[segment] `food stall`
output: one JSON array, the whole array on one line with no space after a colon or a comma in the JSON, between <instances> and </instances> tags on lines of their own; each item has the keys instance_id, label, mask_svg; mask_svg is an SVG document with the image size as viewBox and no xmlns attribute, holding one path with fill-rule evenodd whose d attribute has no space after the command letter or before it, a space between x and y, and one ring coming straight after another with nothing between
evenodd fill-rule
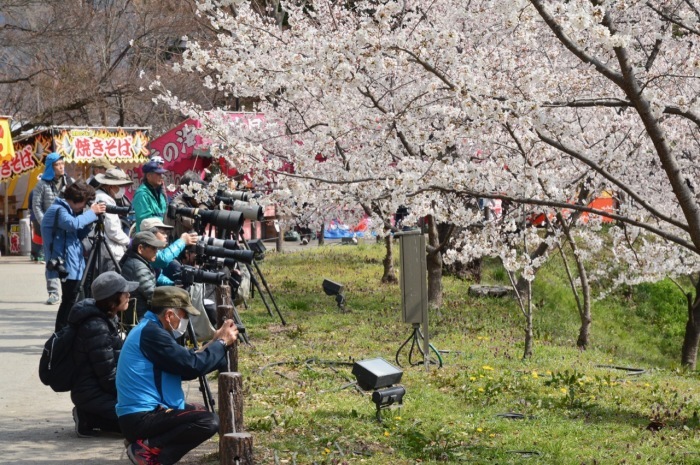
<instances>
[{"instance_id":1,"label":"food stall","mask_svg":"<svg viewBox=\"0 0 700 465\"><path fill-rule=\"evenodd\" d=\"M13 139L13 156L4 159L0 158L0 191L2 211L4 253L19 253L18 225L21 219L29 217L29 195L43 172L45 159L48 154L55 151L63 155L66 165L66 174L76 179L87 179L90 175L89 164L96 159L104 157L126 170L133 169L148 160L148 133L151 128L137 127L128 128L116 127L78 127L54 126L40 129Z\"/></svg>"}]
</instances>

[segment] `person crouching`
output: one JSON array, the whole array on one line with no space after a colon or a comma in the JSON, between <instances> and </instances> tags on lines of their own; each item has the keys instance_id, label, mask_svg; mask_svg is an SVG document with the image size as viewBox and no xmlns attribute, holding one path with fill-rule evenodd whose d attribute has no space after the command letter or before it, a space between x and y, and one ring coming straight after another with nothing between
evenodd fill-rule
<instances>
[{"instance_id":1,"label":"person crouching","mask_svg":"<svg viewBox=\"0 0 700 465\"><path fill-rule=\"evenodd\" d=\"M121 428L128 442L127 455L135 465L157 464L168 465L176 463L188 452L218 432L219 420L216 414L187 403L181 384L183 379L190 380L226 366L226 348L237 340L238 332L233 320L227 320L215 333L211 341L198 350L185 348L175 341L185 333L191 315L197 316L201 313L192 306L189 294L185 290L172 286L163 286L155 289L151 300L150 309L136 327L129 333L122 349L117 370L116 382L118 399L116 410Z\"/></svg>"}]
</instances>

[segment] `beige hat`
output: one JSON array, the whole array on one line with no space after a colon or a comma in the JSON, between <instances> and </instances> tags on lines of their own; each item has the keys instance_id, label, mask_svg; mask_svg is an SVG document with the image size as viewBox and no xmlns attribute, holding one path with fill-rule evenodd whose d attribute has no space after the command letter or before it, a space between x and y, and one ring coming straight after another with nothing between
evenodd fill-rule
<instances>
[{"instance_id":1,"label":"beige hat","mask_svg":"<svg viewBox=\"0 0 700 465\"><path fill-rule=\"evenodd\" d=\"M109 161L106 157L100 157L91 162L90 165L91 167L107 169L107 170L116 168L116 166Z\"/></svg>"},{"instance_id":2,"label":"beige hat","mask_svg":"<svg viewBox=\"0 0 700 465\"><path fill-rule=\"evenodd\" d=\"M107 185L124 185L133 184L132 180L127 173L118 168L108 169L105 173L100 173L94 176L95 180L100 184Z\"/></svg>"},{"instance_id":3,"label":"beige hat","mask_svg":"<svg viewBox=\"0 0 700 465\"><path fill-rule=\"evenodd\" d=\"M168 225L164 224L160 218L156 217L149 218L143 219L140 225L140 231L148 231L154 228L172 229L175 227Z\"/></svg>"}]
</instances>

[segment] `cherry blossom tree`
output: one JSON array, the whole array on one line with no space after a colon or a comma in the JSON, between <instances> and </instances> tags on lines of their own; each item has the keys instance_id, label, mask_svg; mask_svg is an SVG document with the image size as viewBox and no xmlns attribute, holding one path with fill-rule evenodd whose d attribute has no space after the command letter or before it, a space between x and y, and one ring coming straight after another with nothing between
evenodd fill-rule
<instances>
[{"instance_id":1,"label":"cherry blossom tree","mask_svg":"<svg viewBox=\"0 0 700 465\"><path fill-rule=\"evenodd\" d=\"M699 272L700 210L695 190L700 119L699 6L695 0L631 2L627 0L473 0L318 2L284 3L285 21L260 14L245 1L203 1L199 7L219 33L217 45L191 44L177 72L209 73L206 85L228 95L259 100L256 108L277 123L256 137L239 131L213 112L206 126L219 143L213 152L264 182L269 173L277 173L279 186L269 200L292 209L291 199L305 198L311 203L340 205L348 217L360 213L355 205L381 202L387 212L408 204L413 219L426 217L467 227L480 222L479 212L467 205L477 198L498 198L526 209L552 215L566 211L597 213L619 222L609 231L617 282L631 283ZM445 260L468 260L487 255L500 256L507 270L531 281L546 255L531 255L543 242L541 236L510 217L501 226L463 229L460 253L446 253ZM688 296L688 318L681 362L694 367L700 338L700 280ZM605 188L616 191L621 201L615 213L594 210L579 200L582 189L593 194ZM200 115L200 111L164 89L162 99L188 115ZM580 234L590 247L603 246L595 234ZM549 248L560 243L560 232L547 238ZM295 173L284 173L283 165L293 164ZM597 269L591 279L607 273Z\"/></svg>"}]
</instances>

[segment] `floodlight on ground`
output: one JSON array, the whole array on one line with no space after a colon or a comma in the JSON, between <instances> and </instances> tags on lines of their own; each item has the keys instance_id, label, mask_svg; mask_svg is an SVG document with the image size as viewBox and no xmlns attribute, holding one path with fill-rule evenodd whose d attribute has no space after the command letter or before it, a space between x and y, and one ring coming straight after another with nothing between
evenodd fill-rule
<instances>
[{"instance_id":1,"label":"floodlight on ground","mask_svg":"<svg viewBox=\"0 0 700 465\"><path fill-rule=\"evenodd\" d=\"M404 386L394 386L401 381L403 373L400 369L394 366L382 358L374 358L353 363L352 373L356 378L358 386L364 390L373 390L372 399L376 406L376 415L378 420L381 421L381 410L393 407L400 407L403 403L403 397L406 393Z\"/></svg>"},{"instance_id":2,"label":"floodlight on ground","mask_svg":"<svg viewBox=\"0 0 700 465\"><path fill-rule=\"evenodd\" d=\"M338 306L343 313L345 309L345 297L343 293L344 285L331 281L327 279L324 279L322 286L324 293L329 296L334 296Z\"/></svg>"}]
</instances>

